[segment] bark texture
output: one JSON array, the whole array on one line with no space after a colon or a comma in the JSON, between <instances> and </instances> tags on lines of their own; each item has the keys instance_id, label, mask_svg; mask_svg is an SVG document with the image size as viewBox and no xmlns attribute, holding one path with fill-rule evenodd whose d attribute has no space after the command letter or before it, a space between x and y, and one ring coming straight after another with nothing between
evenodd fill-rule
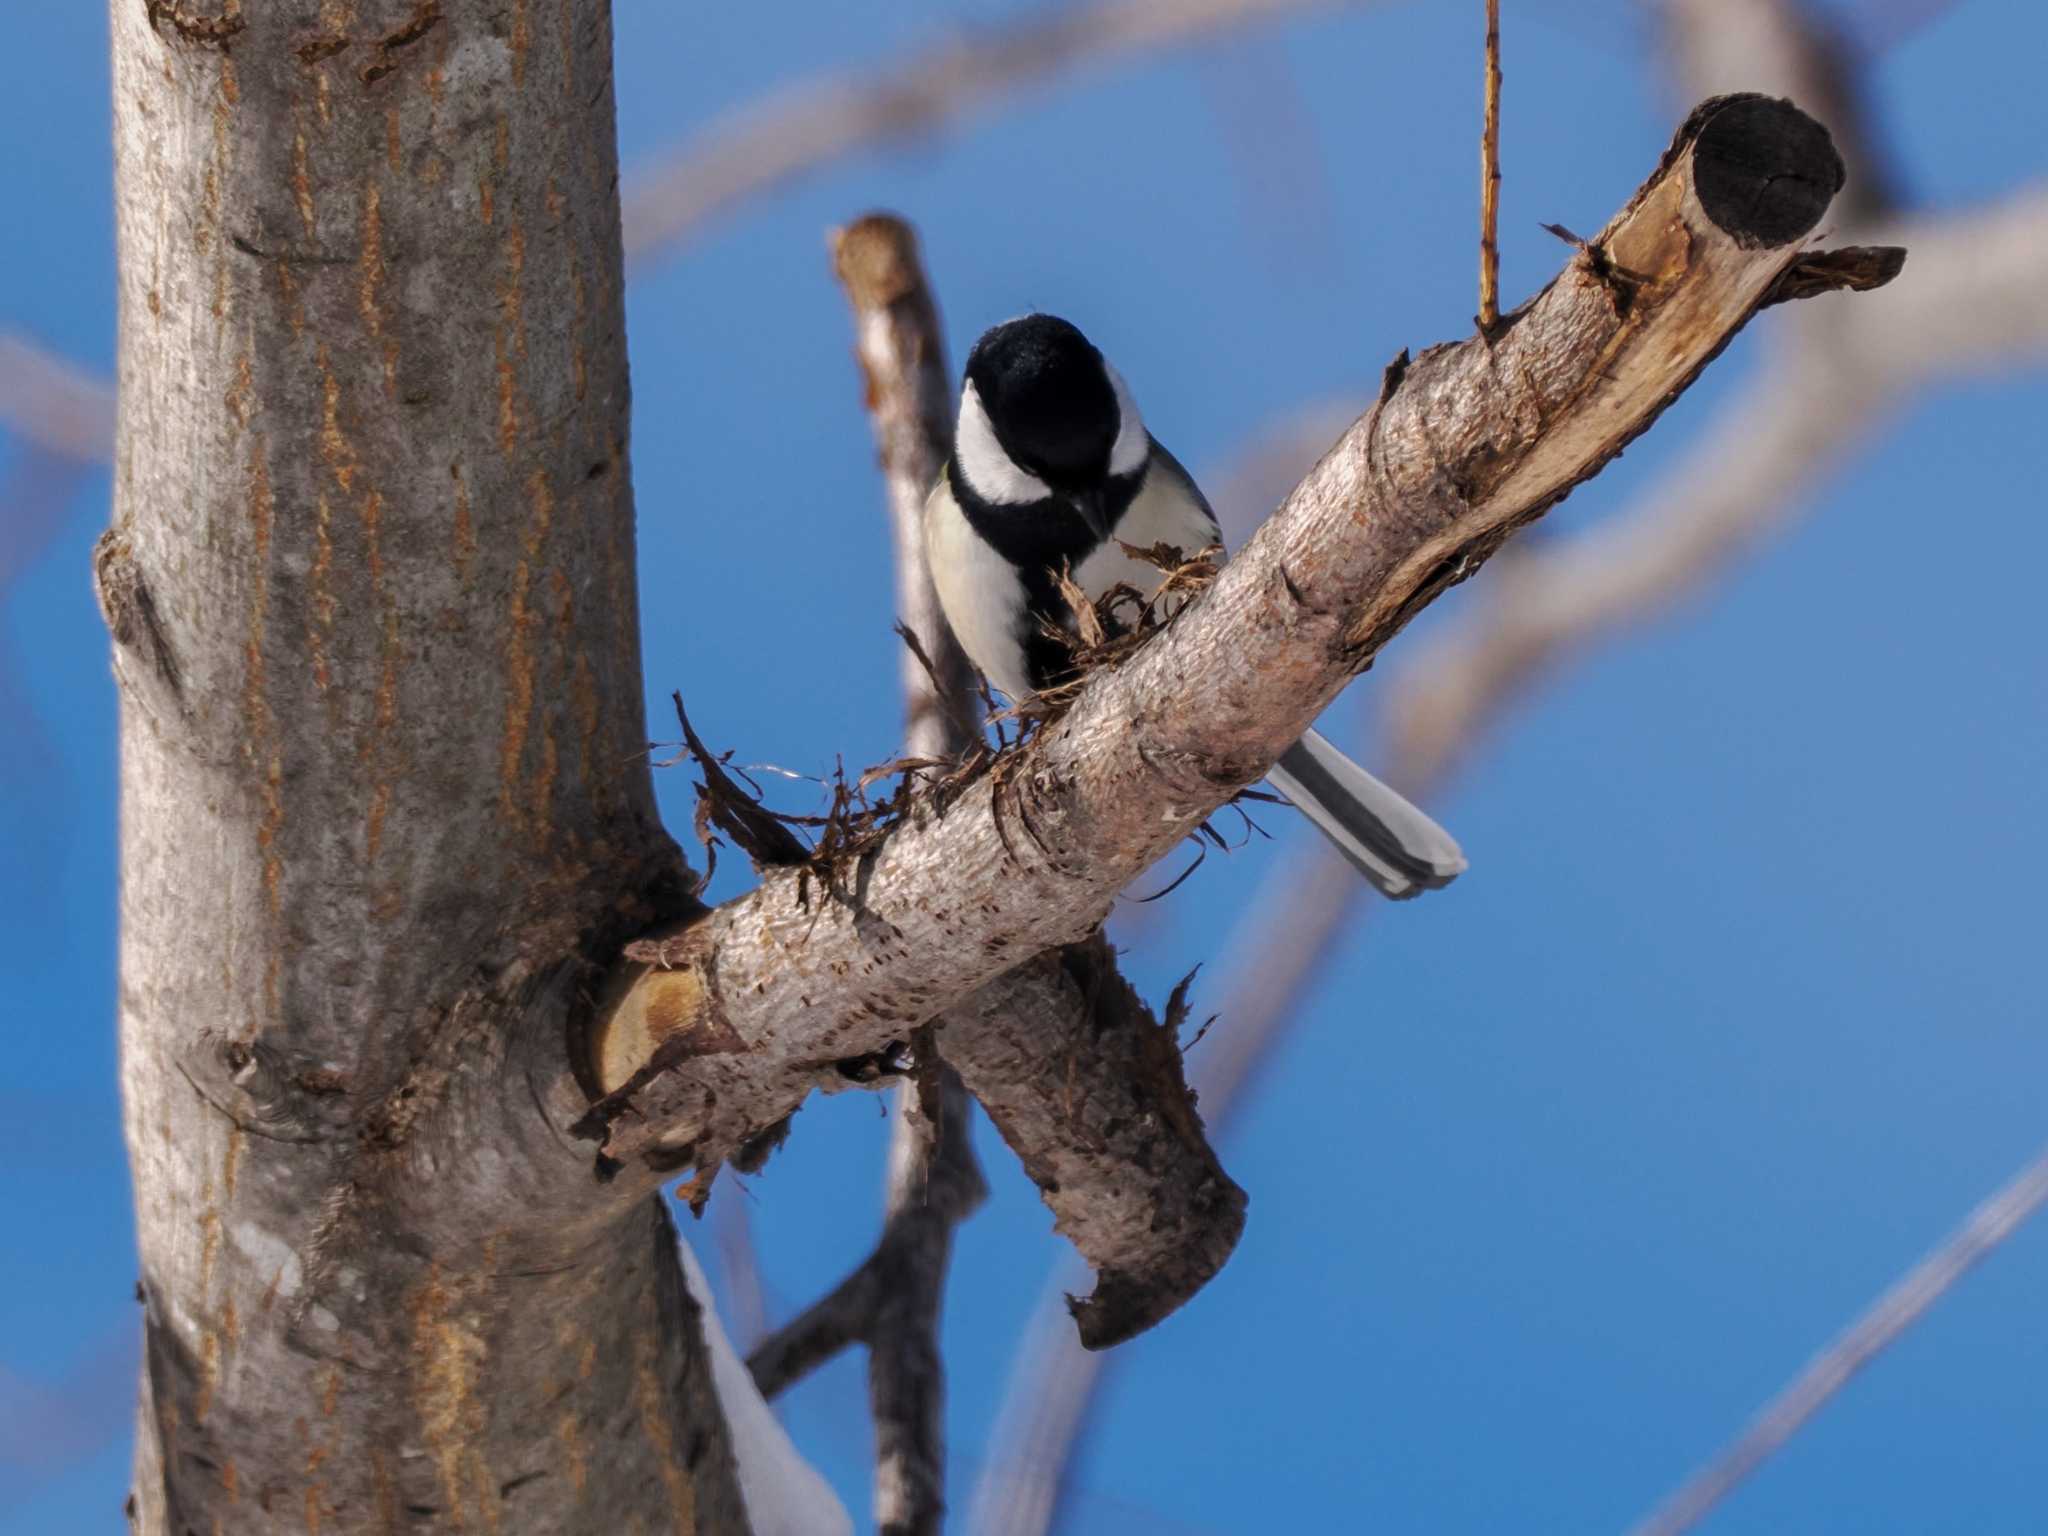
<instances>
[{"instance_id":1,"label":"bark texture","mask_svg":"<svg viewBox=\"0 0 2048 1536\"><path fill-rule=\"evenodd\" d=\"M594 955L685 904L680 864L652 811L641 716L608 5L591 0L113 0L122 333L115 515L96 562L122 696L123 851L121 1028L127 1127L137 1191L148 1345L131 1521L141 1532L744 1531L729 1451L666 1213L645 1197L594 1201L591 1159L559 1133L582 1107L566 1044Z\"/></svg>"},{"instance_id":2,"label":"bark texture","mask_svg":"<svg viewBox=\"0 0 2048 1536\"><path fill-rule=\"evenodd\" d=\"M1497 333L1396 361L1379 404L1349 432L1209 589L1122 666L1097 674L1068 711L944 810L927 804L829 883L780 874L649 951L659 962L624 982L623 1028L637 1043L613 1058L636 1063L582 1127L613 1157L644 1167L721 1158L798 1102L824 1064L868 1051L1038 952L1088 936L1120 888L1265 769L1409 618L1641 433L1772 293L1842 181L1842 167L1823 129L1786 102L1730 96L1696 111L1642 191L1540 297L1505 319ZM643 1001L661 995L661 1028Z\"/></svg>"}]
</instances>

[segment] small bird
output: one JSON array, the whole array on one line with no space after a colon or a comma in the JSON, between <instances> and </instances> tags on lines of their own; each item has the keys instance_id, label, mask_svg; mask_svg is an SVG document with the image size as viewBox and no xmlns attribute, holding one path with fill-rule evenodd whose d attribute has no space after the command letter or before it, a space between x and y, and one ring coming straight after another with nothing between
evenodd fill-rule
<instances>
[{"instance_id":1,"label":"small bird","mask_svg":"<svg viewBox=\"0 0 2048 1536\"><path fill-rule=\"evenodd\" d=\"M1053 315L1034 313L996 325L977 340L965 368L953 449L927 502L925 528L929 566L946 617L966 654L996 688L1018 701L1071 675L1072 656L1048 626L1072 628L1057 582L1063 568L1092 600L1122 581L1144 592L1157 583L1158 571L1121 548L1167 545L1189 554L1221 543L1216 517L1185 468L1149 434L1124 379L1074 325ZM1400 900L1447 884L1468 866L1456 841L1424 813L1311 731L1285 752L1267 777L1382 894Z\"/></svg>"}]
</instances>

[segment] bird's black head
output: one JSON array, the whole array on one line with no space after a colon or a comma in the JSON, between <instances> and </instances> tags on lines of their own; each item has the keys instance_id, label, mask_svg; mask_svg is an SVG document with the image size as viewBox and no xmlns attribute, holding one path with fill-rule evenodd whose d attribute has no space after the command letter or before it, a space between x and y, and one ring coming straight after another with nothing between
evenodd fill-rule
<instances>
[{"instance_id":1,"label":"bird's black head","mask_svg":"<svg viewBox=\"0 0 2048 1536\"><path fill-rule=\"evenodd\" d=\"M967 363L956 452L962 471L975 490L992 501L1018 502L1094 490L1114 476L1131 474L1144 465L1149 440L1124 382L1076 326L1050 314L1030 314L993 327L976 342Z\"/></svg>"}]
</instances>

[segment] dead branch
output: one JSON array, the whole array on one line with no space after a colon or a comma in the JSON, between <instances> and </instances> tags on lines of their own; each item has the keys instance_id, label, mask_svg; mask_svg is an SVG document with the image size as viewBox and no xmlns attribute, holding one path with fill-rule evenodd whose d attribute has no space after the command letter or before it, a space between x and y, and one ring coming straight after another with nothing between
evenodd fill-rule
<instances>
[{"instance_id":1,"label":"dead branch","mask_svg":"<svg viewBox=\"0 0 2048 1536\"><path fill-rule=\"evenodd\" d=\"M1098 934L1001 975L949 1014L941 1048L1039 1188L1060 1232L1096 1271L1096 1287L1086 1299L1066 1298L1077 1338L1091 1350L1122 1342L1169 1315L1221 1269L1242 1232L1246 1198L1215 1158L1185 1079L1173 1020L1159 1021L1119 974L1108 943Z\"/></svg>"},{"instance_id":2,"label":"dead branch","mask_svg":"<svg viewBox=\"0 0 2048 1536\"><path fill-rule=\"evenodd\" d=\"M672 938L657 965L626 973L623 1004L608 1011L606 1058L639 1062L578 1128L626 1166L647 1171L679 1157L709 1164L799 1103L819 1062L869 1049L1032 955L1089 934L1118 890L1263 769L1412 615L1644 430L1767 296L1839 184L1841 170L1823 132L1789 105L1746 96L1712 101L1688 120L1657 172L1600 237L1490 340L1435 348L1413 362L1208 591L1123 667L1098 675L1066 714L1037 734L1006 769L968 786L943 814L913 814L860 861L856 900L801 903L783 875ZM1163 696L1200 700L1169 719L1155 708ZM1207 680L1197 695L1172 682L1191 675Z\"/></svg>"},{"instance_id":3,"label":"dead branch","mask_svg":"<svg viewBox=\"0 0 2048 1536\"><path fill-rule=\"evenodd\" d=\"M727 116L633 178L623 197L628 266L637 269L687 243L737 204L863 150L912 139L950 121L1002 104L1019 90L1127 57L1192 45L1230 30L1328 8L1340 0L1183 0L1168 6L1149 0L1101 0L1039 13L1004 29L949 38L874 71L826 76L797 83Z\"/></svg>"},{"instance_id":4,"label":"dead branch","mask_svg":"<svg viewBox=\"0 0 2048 1536\"><path fill-rule=\"evenodd\" d=\"M835 270L852 307L864 397L872 421L894 538L898 620L912 637L901 659L906 715L905 753L913 757L960 759L981 741L974 671L947 627L927 570L923 539L923 506L944 462L951 441L953 387L936 306L910 226L892 216L876 213L832 234L831 247Z\"/></svg>"}]
</instances>

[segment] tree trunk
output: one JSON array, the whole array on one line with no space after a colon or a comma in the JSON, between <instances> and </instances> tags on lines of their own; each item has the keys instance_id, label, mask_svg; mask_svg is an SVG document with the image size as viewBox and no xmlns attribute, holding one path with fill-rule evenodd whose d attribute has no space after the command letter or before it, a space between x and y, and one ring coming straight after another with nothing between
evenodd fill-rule
<instances>
[{"instance_id":1,"label":"tree trunk","mask_svg":"<svg viewBox=\"0 0 2048 1536\"><path fill-rule=\"evenodd\" d=\"M121 684L123 807L121 1040L148 1334L131 1524L146 1533L745 1531L730 1446L666 1212L643 1194L602 1200L590 1150L560 1135L587 1101L567 1064L595 969L631 933L689 906L679 858L657 823L644 759L608 4L584 0L113 0L122 393L113 523L95 560Z\"/></svg>"}]
</instances>

